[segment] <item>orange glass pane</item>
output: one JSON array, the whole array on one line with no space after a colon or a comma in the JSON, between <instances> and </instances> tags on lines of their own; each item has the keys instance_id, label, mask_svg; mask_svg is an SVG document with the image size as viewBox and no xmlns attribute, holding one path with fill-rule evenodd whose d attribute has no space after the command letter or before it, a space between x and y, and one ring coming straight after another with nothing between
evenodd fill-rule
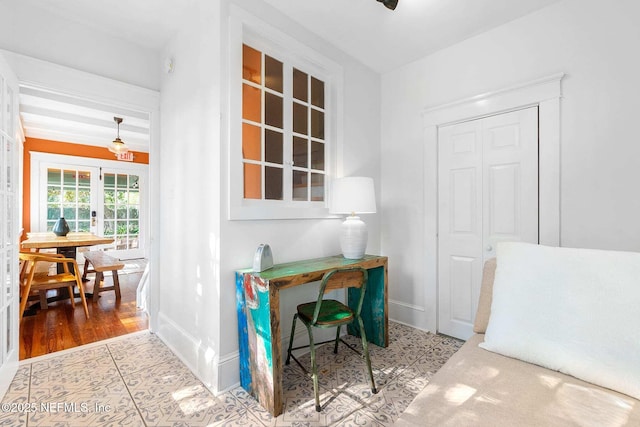
<instances>
[{"instance_id":1,"label":"orange glass pane","mask_svg":"<svg viewBox=\"0 0 640 427\"><path fill-rule=\"evenodd\" d=\"M283 63L275 59L265 55L265 86L278 92L283 93Z\"/></svg>"},{"instance_id":2,"label":"orange glass pane","mask_svg":"<svg viewBox=\"0 0 640 427\"><path fill-rule=\"evenodd\" d=\"M324 143L313 141L311 143L311 168L318 170L324 170L325 166L325 156L324 147L325 149Z\"/></svg>"},{"instance_id":3,"label":"orange glass pane","mask_svg":"<svg viewBox=\"0 0 640 427\"><path fill-rule=\"evenodd\" d=\"M261 159L261 128L256 126L251 125L243 122L242 129L242 145L243 159L248 159L260 161Z\"/></svg>"},{"instance_id":4,"label":"orange glass pane","mask_svg":"<svg viewBox=\"0 0 640 427\"><path fill-rule=\"evenodd\" d=\"M279 96L269 93L265 93L265 124L282 129L283 127L283 98Z\"/></svg>"},{"instance_id":5,"label":"orange glass pane","mask_svg":"<svg viewBox=\"0 0 640 427\"><path fill-rule=\"evenodd\" d=\"M294 68L293 71L293 97L301 101L308 101L308 75L301 71Z\"/></svg>"},{"instance_id":6,"label":"orange glass pane","mask_svg":"<svg viewBox=\"0 0 640 427\"><path fill-rule=\"evenodd\" d=\"M261 186L262 188L261 179L261 169L260 165L244 163L244 199L262 199Z\"/></svg>"},{"instance_id":7,"label":"orange glass pane","mask_svg":"<svg viewBox=\"0 0 640 427\"><path fill-rule=\"evenodd\" d=\"M311 201L324 201L324 174L311 173Z\"/></svg>"},{"instance_id":8,"label":"orange glass pane","mask_svg":"<svg viewBox=\"0 0 640 427\"><path fill-rule=\"evenodd\" d=\"M294 170L292 178L292 197L294 201L308 201L308 173L303 171Z\"/></svg>"},{"instance_id":9,"label":"orange glass pane","mask_svg":"<svg viewBox=\"0 0 640 427\"><path fill-rule=\"evenodd\" d=\"M308 167L308 141L309 140L294 136L293 139L293 157L294 165L298 167Z\"/></svg>"},{"instance_id":10,"label":"orange glass pane","mask_svg":"<svg viewBox=\"0 0 640 427\"><path fill-rule=\"evenodd\" d=\"M265 167L265 199L272 200L283 200L283 169L279 168L271 167Z\"/></svg>"},{"instance_id":11,"label":"orange glass pane","mask_svg":"<svg viewBox=\"0 0 640 427\"><path fill-rule=\"evenodd\" d=\"M311 77L311 103L315 106L320 108L324 108L324 82L313 77Z\"/></svg>"},{"instance_id":12,"label":"orange glass pane","mask_svg":"<svg viewBox=\"0 0 640 427\"><path fill-rule=\"evenodd\" d=\"M308 108L304 105L293 102L293 131L302 134L307 135L308 129Z\"/></svg>"},{"instance_id":13,"label":"orange glass pane","mask_svg":"<svg viewBox=\"0 0 640 427\"><path fill-rule=\"evenodd\" d=\"M270 163L283 164L283 135L282 133L266 129L265 132L265 161Z\"/></svg>"},{"instance_id":14,"label":"orange glass pane","mask_svg":"<svg viewBox=\"0 0 640 427\"><path fill-rule=\"evenodd\" d=\"M311 136L315 138L324 139L324 113L318 110L312 109L311 112Z\"/></svg>"},{"instance_id":15,"label":"orange glass pane","mask_svg":"<svg viewBox=\"0 0 640 427\"><path fill-rule=\"evenodd\" d=\"M243 44L243 79L257 83L257 84L261 84L261 52L254 49L248 46Z\"/></svg>"},{"instance_id":16,"label":"orange glass pane","mask_svg":"<svg viewBox=\"0 0 640 427\"><path fill-rule=\"evenodd\" d=\"M261 121L261 90L253 87L243 83L243 104L242 108L243 112L243 118L249 120L260 123Z\"/></svg>"}]
</instances>

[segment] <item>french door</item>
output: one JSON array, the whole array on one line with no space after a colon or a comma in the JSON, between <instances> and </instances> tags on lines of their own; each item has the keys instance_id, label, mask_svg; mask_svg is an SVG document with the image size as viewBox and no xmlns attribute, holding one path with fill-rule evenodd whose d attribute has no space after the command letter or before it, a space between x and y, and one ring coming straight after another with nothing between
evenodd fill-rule
<instances>
[{"instance_id":1,"label":"french door","mask_svg":"<svg viewBox=\"0 0 640 427\"><path fill-rule=\"evenodd\" d=\"M0 229L0 268L2 272L2 279L0 283L0 400L4 395L17 371L18 363L18 333L19 327L18 306L19 296L18 273L19 233L19 216L18 207L20 198L19 191L18 171L19 165L19 145L17 137L18 107L17 97L18 91L17 79L2 56L0 54L0 210L1 214Z\"/></svg>"},{"instance_id":2,"label":"french door","mask_svg":"<svg viewBox=\"0 0 640 427\"><path fill-rule=\"evenodd\" d=\"M495 257L496 244L501 241L521 241L538 243L538 108L533 107L521 110L439 128L438 139L438 332L464 339L471 337L479 295L483 264L488 258Z\"/></svg>"},{"instance_id":3,"label":"french door","mask_svg":"<svg viewBox=\"0 0 640 427\"><path fill-rule=\"evenodd\" d=\"M36 223L38 228L31 231L50 231L59 217L64 216L72 231L89 232L102 236L114 238L114 244L102 245L103 250L111 251L111 255L124 259L139 258L144 257L147 218L146 213L146 186L148 171L147 165L133 164L123 164L119 162L36 153L32 153L32 170L36 174L32 182L32 198L35 202L31 210L32 229Z\"/></svg>"}]
</instances>

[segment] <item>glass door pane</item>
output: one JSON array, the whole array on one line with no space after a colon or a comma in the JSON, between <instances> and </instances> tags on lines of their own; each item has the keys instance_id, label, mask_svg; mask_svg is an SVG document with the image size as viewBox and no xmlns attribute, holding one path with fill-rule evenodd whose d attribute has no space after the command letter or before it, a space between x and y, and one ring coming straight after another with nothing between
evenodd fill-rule
<instances>
[{"instance_id":1,"label":"glass door pane","mask_svg":"<svg viewBox=\"0 0 640 427\"><path fill-rule=\"evenodd\" d=\"M102 234L116 239L111 250L126 251L141 249L141 227L140 223L141 215L141 200L140 175L121 172L104 172L103 177L103 203Z\"/></svg>"},{"instance_id":2,"label":"glass door pane","mask_svg":"<svg viewBox=\"0 0 640 427\"><path fill-rule=\"evenodd\" d=\"M92 171L81 169L53 168L47 168L46 223L46 230L51 231L59 218L64 217L72 232L93 232L91 221L91 190Z\"/></svg>"}]
</instances>

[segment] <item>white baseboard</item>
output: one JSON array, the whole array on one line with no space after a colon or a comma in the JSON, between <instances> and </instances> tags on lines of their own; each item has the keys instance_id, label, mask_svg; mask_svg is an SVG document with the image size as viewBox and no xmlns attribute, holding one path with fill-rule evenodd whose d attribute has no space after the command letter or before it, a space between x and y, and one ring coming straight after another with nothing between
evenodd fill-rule
<instances>
[{"instance_id":1,"label":"white baseboard","mask_svg":"<svg viewBox=\"0 0 640 427\"><path fill-rule=\"evenodd\" d=\"M425 307L411 304L395 300L389 299L387 303L399 306L403 308L407 308L416 311L424 312L426 311Z\"/></svg>"},{"instance_id":2,"label":"white baseboard","mask_svg":"<svg viewBox=\"0 0 640 427\"><path fill-rule=\"evenodd\" d=\"M157 317L158 325L157 335L172 351L214 395L218 395L238 385L239 381L239 353L235 352L222 358L212 349L201 345L201 341L160 312Z\"/></svg>"}]
</instances>

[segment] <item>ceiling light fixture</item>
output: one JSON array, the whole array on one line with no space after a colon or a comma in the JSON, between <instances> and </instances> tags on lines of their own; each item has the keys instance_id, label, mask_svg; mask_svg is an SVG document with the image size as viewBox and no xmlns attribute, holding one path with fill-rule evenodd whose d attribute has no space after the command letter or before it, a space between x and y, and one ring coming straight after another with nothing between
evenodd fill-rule
<instances>
[{"instance_id":1,"label":"ceiling light fixture","mask_svg":"<svg viewBox=\"0 0 640 427\"><path fill-rule=\"evenodd\" d=\"M398 0L376 0L379 2L383 3L384 6L391 10L395 10L396 6L397 6Z\"/></svg>"},{"instance_id":2,"label":"ceiling light fixture","mask_svg":"<svg viewBox=\"0 0 640 427\"><path fill-rule=\"evenodd\" d=\"M119 117L114 117L114 120L117 124L117 136L108 147L108 150L113 153L117 156L119 154L128 152L128 148L123 141L119 138L119 129L120 123L124 120Z\"/></svg>"}]
</instances>

